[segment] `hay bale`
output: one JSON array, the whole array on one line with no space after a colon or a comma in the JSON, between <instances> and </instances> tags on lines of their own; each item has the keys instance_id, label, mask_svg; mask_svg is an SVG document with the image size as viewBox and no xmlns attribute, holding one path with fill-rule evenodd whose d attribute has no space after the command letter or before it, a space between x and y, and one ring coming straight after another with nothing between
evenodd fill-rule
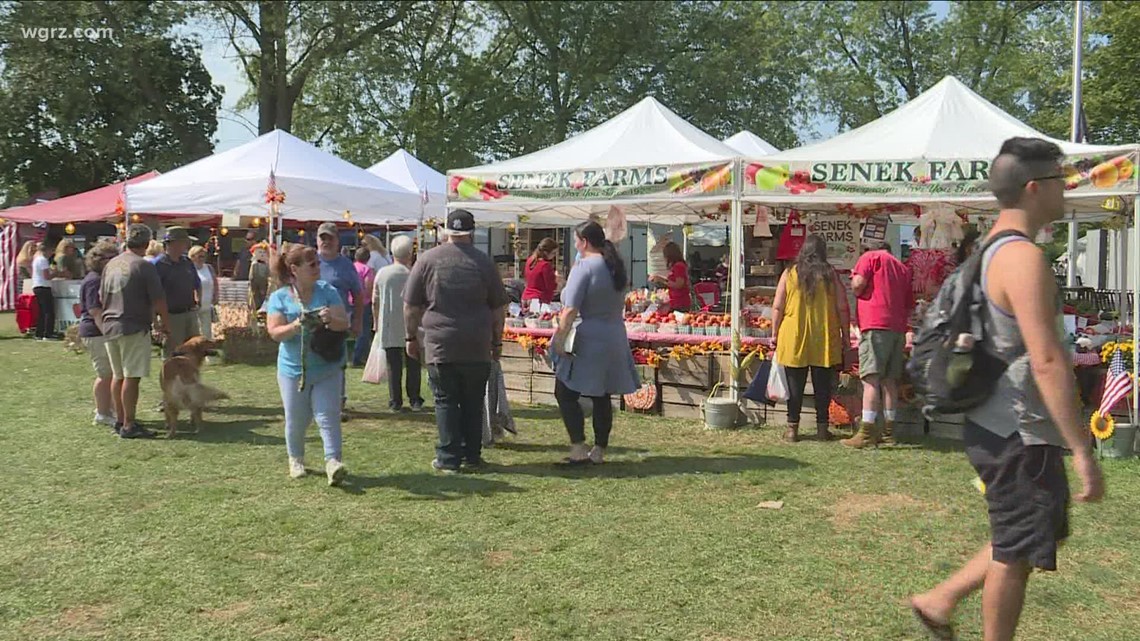
<instances>
[{"instance_id":1,"label":"hay bale","mask_svg":"<svg viewBox=\"0 0 1140 641\"><path fill-rule=\"evenodd\" d=\"M266 328L259 326L254 328L244 327L228 327L225 332L225 336L221 343L223 354L223 361L227 363L237 363L253 365L267 365L276 363L278 351L278 344L271 339Z\"/></svg>"}]
</instances>

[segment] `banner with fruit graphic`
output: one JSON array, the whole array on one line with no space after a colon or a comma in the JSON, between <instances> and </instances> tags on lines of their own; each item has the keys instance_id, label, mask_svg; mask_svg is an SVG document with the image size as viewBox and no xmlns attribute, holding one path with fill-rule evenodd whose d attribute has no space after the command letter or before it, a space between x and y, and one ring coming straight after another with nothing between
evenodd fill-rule
<instances>
[{"instance_id":1,"label":"banner with fruit graphic","mask_svg":"<svg viewBox=\"0 0 1140 641\"><path fill-rule=\"evenodd\" d=\"M542 172L512 172L488 174L448 174L448 201L466 202L509 201L569 201L643 199L650 197L657 199L684 199L688 197L722 196L728 199L732 194L733 163L670 165Z\"/></svg>"},{"instance_id":2,"label":"banner with fruit graphic","mask_svg":"<svg viewBox=\"0 0 1140 641\"><path fill-rule=\"evenodd\" d=\"M802 161L785 162L763 159L745 163L743 191L745 196L796 196L804 200L825 199L830 202L842 201L844 196L865 198L876 196L916 199L951 199L957 197L991 197L987 178L991 159L916 160L852 162ZM1064 168L1067 196L1118 194L1135 194L1138 187L1136 164L1140 159L1136 150L1124 148L1115 153L1085 154L1065 157Z\"/></svg>"}]
</instances>

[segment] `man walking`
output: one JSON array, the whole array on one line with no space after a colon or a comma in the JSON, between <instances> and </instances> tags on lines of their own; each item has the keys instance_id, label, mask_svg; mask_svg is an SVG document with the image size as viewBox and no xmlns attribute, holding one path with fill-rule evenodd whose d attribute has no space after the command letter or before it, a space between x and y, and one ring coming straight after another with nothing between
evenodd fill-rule
<instances>
[{"instance_id":1,"label":"man walking","mask_svg":"<svg viewBox=\"0 0 1140 641\"><path fill-rule=\"evenodd\" d=\"M448 214L445 232L449 241L424 253L411 270L404 292L407 355L426 364L433 393L439 438L433 468L444 473L456 473L462 464L473 469L482 465L482 417L491 361L501 356L503 327L508 297L493 259L473 246L474 218L467 210L455 210ZM418 336L422 325L422 347Z\"/></svg>"},{"instance_id":2,"label":"man walking","mask_svg":"<svg viewBox=\"0 0 1140 641\"><path fill-rule=\"evenodd\" d=\"M859 375L863 382L862 418L858 432L852 438L841 441L843 445L858 449L880 443L894 445L893 431L898 395L898 384L904 369L904 352L908 322L913 305L911 270L891 254L889 244L877 243L859 258L852 272L852 289L855 296L859 331ZM876 427L880 406L883 414L883 427L880 433Z\"/></svg>"},{"instance_id":3,"label":"man walking","mask_svg":"<svg viewBox=\"0 0 1140 641\"><path fill-rule=\"evenodd\" d=\"M372 300L376 331L380 336L381 346L385 351L388 369L389 409L400 412L403 408L402 386L406 388L409 403L412 411L419 412L423 406L421 394L421 369L419 360L405 357L405 336L412 336L406 332L403 307L404 291L409 276L413 253L413 244L411 239L405 236L396 236L390 244L390 253L395 262L380 269L375 277ZM406 374L406 383L402 380Z\"/></svg>"},{"instance_id":4,"label":"man walking","mask_svg":"<svg viewBox=\"0 0 1140 641\"><path fill-rule=\"evenodd\" d=\"M194 264L186 255L191 245L191 240L187 230L182 227L171 227L166 230L164 240L165 250L155 264L165 295L169 321L166 327L166 339L163 349L164 359L169 359L176 350L189 338L200 335L200 330L197 311L201 292L201 282Z\"/></svg>"},{"instance_id":5,"label":"man walking","mask_svg":"<svg viewBox=\"0 0 1140 641\"><path fill-rule=\"evenodd\" d=\"M318 254L320 265L320 279L332 285L340 295L345 308L349 315L352 336L360 336L362 330L364 312L363 285L351 260L340 253L339 236L335 223L327 222L318 226ZM342 399L342 413L347 400L344 371L341 375Z\"/></svg>"},{"instance_id":6,"label":"man walking","mask_svg":"<svg viewBox=\"0 0 1140 641\"><path fill-rule=\"evenodd\" d=\"M1104 481L1090 447L1077 405L1072 366L1066 346L1062 342L1059 293L1042 251L1031 241L1043 226L1062 217L1065 184L1061 149L1047 140L1014 137L1006 141L990 168L990 186L1002 209L989 237L1002 232L1017 232L997 240L984 249L981 280L987 307L987 345L1011 363L986 403L968 412L964 435L967 456L985 485L992 539L957 573L928 592L910 598L911 610L934 638L954 639L950 623L956 606L971 593L981 588L984 641L1008 641L1014 638L1031 569L1056 570L1056 549L1068 536L1069 491L1063 459L1063 446L1072 450L1072 465L1082 485L1076 501L1097 501L1104 495Z\"/></svg>"},{"instance_id":7,"label":"man walking","mask_svg":"<svg viewBox=\"0 0 1140 641\"><path fill-rule=\"evenodd\" d=\"M108 262L103 271L100 287L100 298L102 302L102 327L112 371L112 398L116 413L116 431L121 438L153 438L155 433L142 427L136 420L140 379L149 376L151 348L150 334L152 321L157 314L160 320L160 333L170 326L165 296L157 269L143 257L152 237L150 229L142 224L133 224L128 228L125 251Z\"/></svg>"}]
</instances>

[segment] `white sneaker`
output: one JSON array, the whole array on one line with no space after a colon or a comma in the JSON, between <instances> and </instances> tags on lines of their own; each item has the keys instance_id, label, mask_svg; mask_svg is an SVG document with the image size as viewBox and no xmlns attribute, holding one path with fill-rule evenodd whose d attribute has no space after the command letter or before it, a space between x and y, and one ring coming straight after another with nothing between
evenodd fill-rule
<instances>
[{"instance_id":1,"label":"white sneaker","mask_svg":"<svg viewBox=\"0 0 1140 641\"><path fill-rule=\"evenodd\" d=\"M588 452L588 457L593 464L600 464L604 463L604 455L605 449L596 445Z\"/></svg>"},{"instance_id":2,"label":"white sneaker","mask_svg":"<svg viewBox=\"0 0 1140 641\"><path fill-rule=\"evenodd\" d=\"M289 474L291 478L298 479L304 477L307 473L304 464L303 459L289 457Z\"/></svg>"},{"instance_id":3,"label":"white sneaker","mask_svg":"<svg viewBox=\"0 0 1140 641\"><path fill-rule=\"evenodd\" d=\"M93 425L98 426L107 426L112 427L116 424L116 420L113 416L108 416L96 413L93 421Z\"/></svg>"},{"instance_id":4,"label":"white sneaker","mask_svg":"<svg viewBox=\"0 0 1140 641\"><path fill-rule=\"evenodd\" d=\"M333 458L326 461L326 473L328 480L328 486L334 486L339 485L344 479L347 474L347 470L343 464L337 459Z\"/></svg>"}]
</instances>

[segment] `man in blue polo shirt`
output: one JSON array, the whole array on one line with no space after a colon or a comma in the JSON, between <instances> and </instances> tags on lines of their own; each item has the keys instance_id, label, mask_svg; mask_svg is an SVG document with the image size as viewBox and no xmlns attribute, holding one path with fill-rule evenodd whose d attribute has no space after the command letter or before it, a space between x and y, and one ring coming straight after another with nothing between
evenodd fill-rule
<instances>
[{"instance_id":1,"label":"man in blue polo shirt","mask_svg":"<svg viewBox=\"0 0 1140 641\"><path fill-rule=\"evenodd\" d=\"M325 222L318 227L318 255L320 263L320 279L333 286L339 293L350 318L352 336L359 336L362 330L364 298L362 294L363 285L351 260L340 253L338 230L334 222ZM347 396L342 372L342 409ZM352 303L348 300L352 294Z\"/></svg>"}]
</instances>

